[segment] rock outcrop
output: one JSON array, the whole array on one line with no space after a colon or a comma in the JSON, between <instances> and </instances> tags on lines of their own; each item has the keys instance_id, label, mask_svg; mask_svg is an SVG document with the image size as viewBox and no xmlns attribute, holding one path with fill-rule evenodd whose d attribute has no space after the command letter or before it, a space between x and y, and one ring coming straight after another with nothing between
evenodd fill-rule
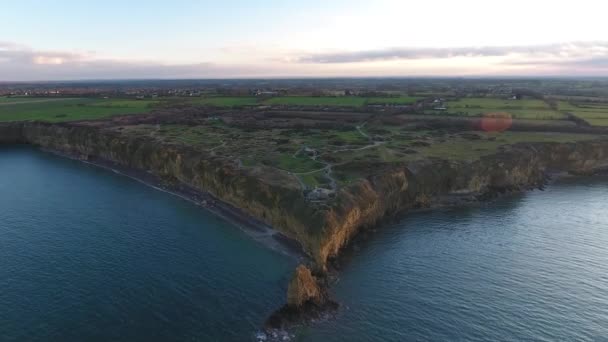
<instances>
[{"instance_id":1,"label":"rock outcrop","mask_svg":"<svg viewBox=\"0 0 608 342\"><path fill-rule=\"evenodd\" d=\"M303 265L299 265L296 269L288 288L287 295L287 303L281 309L277 311L266 321L266 329L282 329L291 325L318 319L338 308L338 304L329 298L327 288L326 279L322 276L318 277L312 274L311 270Z\"/></svg>"},{"instance_id":2,"label":"rock outcrop","mask_svg":"<svg viewBox=\"0 0 608 342\"><path fill-rule=\"evenodd\" d=\"M295 308L299 308L309 302L317 304L322 304L325 300L326 295L321 287L316 277L312 275L310 269L303 265L299 265L296 269L291 281L290 281L287 294L287 305Z\"/></svg>"}]
</instances>

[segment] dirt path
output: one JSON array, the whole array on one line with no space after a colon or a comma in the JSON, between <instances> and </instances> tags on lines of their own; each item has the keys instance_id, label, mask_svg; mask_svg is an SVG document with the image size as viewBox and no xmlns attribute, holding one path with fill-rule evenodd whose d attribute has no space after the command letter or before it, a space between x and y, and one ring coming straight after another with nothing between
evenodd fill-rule
<instances>
[{"instance_id":1,"label":"dirt path","mask_svg":"<svg viewBox=\"0 0 608 342\"><path fill-rule=\"evenodd\" d=\"M338 182L333 176L333 172L332 168L337 165L332 163L319 160L320 154L316 150L314 155L309 157L310 159L318 162L324 164L324 167L316 170L304 172L291 172L284 170L295 177L300 184L302 191L310 189L310 187L304 183L300 176L310 175L315 173L324 172L324 176L329 182L329 187L331 191L336 191L338 187ZM365 132L363 130L367 122L356 126L357 132L363 137L369 141L369 144L361 147L341 149L328 152L329 154L344 152L355 151L359 151L374 148L387 143L383 141L373 141L371 137ZM292 156L294 158L303 151L305 147L300 147Z\"/></svg>"},{"instance_id":2,"label":"dirt path","mask_svg":"<svg viewBox=\"0 0 608 342\"><path fill-rule=\"evenodd\" d=\"M371 139L368 134L363 131L362 132L362 128L368 123L366 122L365 122L361 125L357 125L356 128L357 130L361 135L369 140L371 140Z\"/></svg>"},{"instance_id":3,"label":"dirt path","mask_svg":"<svg viewBox=\"0 0 608 342\"><path fill-rule=\"evenodd\" d=\"M326 165L323 168L307 172L297 173L289 172L298 179L303 191L304 191L310 188L301 180L300 176L308 175L320 172L324 172L324 176L329 182L330 191L336 191L338 186L337 181L332 174L333 172L332 167L336 165L332 163L319 160L320 154L316 153L314 155L308 158ZM373 141L371 137L365 132L363 130L367 122L356 126L357 132L363 137L368 140L370 144L356 148L350 148L331 151L330 153L335 153L353 151L359 151L374 148L384 144L384 141ZM304 147L302 147L292 155L295 157L302 151Z\"/></svg>"}]
</instances>

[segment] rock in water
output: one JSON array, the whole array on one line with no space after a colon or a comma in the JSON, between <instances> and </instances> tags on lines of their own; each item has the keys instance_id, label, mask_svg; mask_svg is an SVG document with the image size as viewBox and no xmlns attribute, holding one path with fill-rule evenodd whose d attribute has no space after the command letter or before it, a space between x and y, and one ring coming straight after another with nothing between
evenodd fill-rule
<instances>
[{"instance_id":1,"label":"rock in water","mask_svg":"<svg viewBox=\"0 0 608 342\"><path fill-rule=\"evenodd\" d=\"M306 303L311 302L317 305L321 305L324 301L324 297L323 292L320 287L317 278L313 276L310 270L305 265L299 265L296 269L295 273L289 285L287 295L287 305L296 308L300 308Z\"/></svg>"},{"instance_id":2,"label":"rock in water","mask_svg":"<svg viewBox=\"0 0 608 342\"><path fill-rule=\"evenodd\" d=\"M325 316L329 312L334 311L338 308L338 304L330 299L327 290L326 279L315 277L307 266L301 265L297 267L292 279L289 284L287 294L287 304L270 316L266 323L266 327L267 331L276 331L276 329L284 329L296 325L313 321Z\"/></svg>"}]
</instances>

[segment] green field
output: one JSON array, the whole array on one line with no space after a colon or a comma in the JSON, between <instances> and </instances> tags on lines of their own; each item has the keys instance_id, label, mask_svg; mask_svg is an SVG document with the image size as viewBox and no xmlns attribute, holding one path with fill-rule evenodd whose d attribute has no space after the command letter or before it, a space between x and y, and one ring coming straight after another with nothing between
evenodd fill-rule
<instances>
[{"instance_id":1,"label":"green field","mask_svg":"<svg viewBox=\"0 0 608 342\"><path fill-rule=\"evenodd\" d=\"M608 126L608 118L599 118L595 119L591 118L585 118L585 122L586 120L590 125L595 126L604 126L604 127Z\"/></svg>"},{"instance_id":2,"label":"green field","mask_svg":"<svg viewBox=\"0 0 608 342\"><path fill-rule=\"evenodd\" d=\"M511 114L513 118L522 119L547 120L558 120L567 118L564 114L558 111L551 109L549 105L543 101L534 99L522 100L509 100L494 98L465 98L459 100L447 102L447 113L452 115L473 116L481 116L488 113L504 112Z\"/></svg>"},{"instance_id":3,"label":"green field","mask_svg":"<svg viewBox=\"0 0 608 342\"><path fill-rule=\"evenodd\" d=\"M514 132L492 133L486 133L474 132L482 138L479 140L471 140L455 137L445 142L434 143L428 147L419 148L419 153L425 156L437 157L438 158L460 160L473 160L482 156L495 153L500 146L509 145L526 142L570 142L596 139L598 136L583 134L551 133L531 132Z\"/></svg>"},{"instance_id":4,"label":"green field","mask_svg":"<svg viewBox=\"0 0 608 342\"><path fill-rule=\"evenodd\" d=\"M262 104L271 105L282 105L305 106L333 106L356 107L360 107L366 104L366 99L362 97L319 97L297 96L286 96L284 97L276 97L265 100Z\"/></svg>"},{"instance_id":5,"label":"green field","mask_svg":"<svg viewBox=\"0 0 608 342\"><path fill-rule=\"evenodd\" d=\"M267 98L261 98L250 96L211 96L207 97L181 98L176 98L168 99L178 102L183 102L195 105L205 106L226 107L235 107L265 105L308 106L337 107L362 107L366 105L401 105L412 104L422 98L405 96L399 97L365 97L343 96L287 96Z\"/></svg>"},{"instance_id":6,"label":"green field","mask_svg":"<svg viewBox=\"0 0 608 342\"><path fill-rule=\"evenodd\" d=\"M577 103L572 103L564 101L559 101L559 109L563 111L571 113L584 120L591 125L596 126L608 126L608 104L585 103L581 102Z\"/></svg>"},{"instance_id":7,"label":"green field","mask_svg":"<svg viewBox=\"0 0 608 342\"><path fill-rule=\"evenodd\" d=\"M41 121L54 122L89 120L99 119L117 115L128 114L142 113L150 111L152 105L158 101L144 100L112 99L89 99L83 98L79 99L75 98L71 99L65 98L19 98L19 101L11 101L15 98L3 98L0 102L0 122L17 121L32 121L37 120Z\"/></svg>"},{"instance_id":8,"label":"green field","mask_svg":"<svg viewBox=\"0 0 608 342\"><path fill-rule=\"evenodd\" d=\"M189 98L186 102L196 105L201 105L221 107L230 107L249 106L258 105L258 98L254 97L227 97L217 96L215 97L211 97Z\"/></svg>"},{"instance_id":9,"label":"green field","mask_svg":"<svg viewBox=\"0 0 608 342\"><path fill-rule=\"evenodd\" d=\"M366 99L366 103L369 105L402 105L413 104L422 98L416 97L410 97L404 96L402 97L371 97Z\"/></svg>"},{"instance_id":10,"label":"green field","mask_svg":"<svg viewBox=\"0 0 608 342\"><path fill-rule=\"evenodd\" d=\"M18 97L0 97L0 105L5 105L25 103L47 102L68 100L71 98L51 97L31 97L22 96Z\"/></svg>"},{"instance_id":11,"label":"green field","mask_svg":"<svg viewBox=\"0 0 608 342\"><path fill-rule=\"evenodd\" d=\"M263 104L270 105L282 105L305 106L318 106L361 107L367 105L399 105L412 104L421 98L411 97L355 97L351 96L331 97L294 96L287 96L285 97L275 97L264 101Z\"/></svg>"}]
</instances>

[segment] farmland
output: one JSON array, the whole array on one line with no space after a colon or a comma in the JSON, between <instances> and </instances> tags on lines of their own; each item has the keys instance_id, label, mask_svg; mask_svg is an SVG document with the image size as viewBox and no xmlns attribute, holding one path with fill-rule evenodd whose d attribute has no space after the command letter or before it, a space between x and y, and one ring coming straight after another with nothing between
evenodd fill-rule
<instances>
[{"instance_id":1,"label":"farmland","mask_svg":"<svg viewBox=\"0 0 608 342\"><path fill-rule=\"evenodd\" d=\"M571 113L593 126L608 126L608 104L604 103L578 102L572 102L560 101L559 106L560 110Z\"/></svg>"},{"instance_id":2,"label":"farmland","mask_svg":"<svg viewBox=\"0 0 608 342\"><path fill-rule=\"evenodd\" d=\"M26 103L45 103L57 101L61 101L70 100L74 98L65 98L31 97L0 97L0 105L8 105Z\"/></svg>"},{"instance_id":3,"label":"farmland","mask_svg":"<svg viewBox=\"0 0 608 342\"><path fill-rule=\"evenodd\" d=\"M181 98L177 98L169 99L175 102L186 103L198 106L231 107L258 106L299 106L322 107L349 107L356 108L368 105L385 105L389 106L396 105L407 105L412 104L421 99L420 97L397 96L377 97L341 96L277 96L268 98L251 96L203 96L205 97Z\"/></svg>"},{"instance_id":4,"label":"farmland","mask_svg":"<svg viewBox=\"0 0 608 342\"><path fill-rule=\"evenodd\" d=\"M371 105L407 105L412 104L423 98L420 97L416 97L403 96L399 97L371 97L366 99L366 104Z\"/></svg>"},{"instance_id":5,"label":"farmland","mask_svg":"<svg viewBox=\"0 0 608 342\"><path fill-rule=\"evenodd\" d=\"M249 96L215 96L211 97L199 97L185 100L185 102L195 105L202 105L220 107L229 107L250 106L258 104L258 98Z\"/></svg>"},{"instance_id":6,"label":"farmland","mask_svg":"<svg viewBox=\"0 0 608 342\"><path fill-rule=\"evenodd\" d=\"M116 115L129 114L148 112L157 101L145 100L109 99L67 98L0 98L0 122L15 121L28 121L37 120L51 122L56 122L86 120L99 119Z\"/></svg>"},{"instance_id":7,"label":"farmland","mask_svg":"<svg viewBox=\"0 0 608 342\"><path fill-rule=\"evenodd\" d=\"M447 112L452 115L471 116L481 116L488 113L493 113L500 112L510 114L513 118L520 119L549 120L559 120L567 118L564 114L557 110L552 109L547 103L541 100L534 99L516 100L510 100L495 98L464 98L453 101L446 102Z\"/></svg>"},{"instance_id":8,"label":"farmland","mask_svg":"<svg viewBox=\"0 0 608 342\"><path fill-rule=\"evenodd\" d=\"M287 96L283 97L275 97L264 101L264 104L269 105L283 105L306 106L335 106L356 107L360 107L364 105L366 101L366 99L362 97L320 97L298 96Z\"/></svg>"},{"instance_id":9,"label":"farmland","mask_svg":"<svg viewBox=\"0 0 608 342\"><path fill-rule=\"evenodd\" d=\"M330 97L289 96L284 97L276 97L263 101L263 104L268 105L282 105L305 106L328 106L351 107L361 107L367 105L403 105L412 104L421 98L411 97L358 97L352 96Z\"/></svg>"}]
</instances>

